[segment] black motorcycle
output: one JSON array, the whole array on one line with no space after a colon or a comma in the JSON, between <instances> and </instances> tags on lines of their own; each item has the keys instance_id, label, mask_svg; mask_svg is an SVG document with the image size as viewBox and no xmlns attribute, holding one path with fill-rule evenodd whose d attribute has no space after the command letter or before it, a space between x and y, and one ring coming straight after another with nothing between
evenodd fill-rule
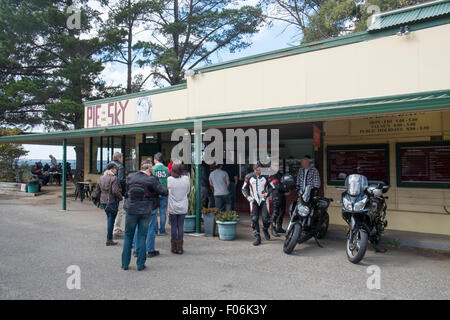
<instances>
[{"instance_id":1,"label":"black motorcycle","mask_svg":"<svg viewBox=\"0 0 450 320\"><path fill-rule=\"evenodd\" d=\"M317 190L307 186L302 194L298 193L298 197L296 201L291 204L289 212L290 216L290 222L286 231L286 237L283 249L285 253L290 254L294 249L297 243L302 243L312 238L314 238L319 247L322 247L318 240L324 237L327 233L329 222L329 216L327 210L333 199L316 196L314 195Z\"/></svg>"},{"instance_id":2,"label":"black motorcycle","mask_svg":"<svg viewBox=\"0 0 450 320\"><path fill-rule=\"evenodd\" d=\"M365 176L357 174L353 174L346 177L345 184L345 190L342 195L342 216L349 226L347 234L346 249L347 256L349 261L356 264L362 260L365 254L369 240L377 251L382 251L378 246L382 234L387 226L386 214L387 206L385 200L389 199L383 195L389 190L389 186L381 181L373 181L369 182Z\"/></svg>"}]
</instances>

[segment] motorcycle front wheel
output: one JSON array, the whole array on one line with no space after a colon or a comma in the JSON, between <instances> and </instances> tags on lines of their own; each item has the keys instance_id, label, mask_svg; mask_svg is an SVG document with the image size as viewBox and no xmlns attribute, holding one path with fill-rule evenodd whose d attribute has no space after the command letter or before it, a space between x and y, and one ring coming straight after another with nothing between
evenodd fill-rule
<instances>
[{"instance_id":1,"label":"motorcycle front wheel","mask_svg":"<svg viewBox=\"0 0 450 320\"><path fill-rule=\"evenodd\" d=\"M347 237L346 247L346 251L347 255L349 261L355 264L359 263L363 258L365 254L368 244L368 234L365 230L358 228L350 231Z\"/></svg>"},{"instance_id":2,"label":"motorcycle front wheel","mask_svg":"<svg viewBox=\"0 0 450 320\"><path fill-rule=\"evenodd\" d=\"M301 228L300 224L296 223L295 223L289 231L286 236L286 238L284 242L283 250L286 254L290 254L294 249L296 245L298 242L299 237L301 233Z\"/></svg>"}]
</instances>

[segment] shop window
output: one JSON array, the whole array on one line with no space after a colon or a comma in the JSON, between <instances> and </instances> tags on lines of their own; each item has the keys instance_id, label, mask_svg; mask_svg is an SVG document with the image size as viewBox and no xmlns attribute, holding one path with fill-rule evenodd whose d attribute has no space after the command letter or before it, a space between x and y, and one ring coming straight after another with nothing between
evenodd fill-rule
<instances>
[{"instance_id":1,"label":"shop window","mask_svg":"<svg viewBox=\"0 0 450 320\"><path fill-rule=\"evenodd\" d=\"M123 155L124 153L124 163L125 169L127 173L134 172L136 171L136 158L137 154L136 149L136 137L133 135L129 136L125 136L125 141L124 150Z\"/></svg>"},{"instance_id":2,"label":"shop window","mask_svg":"<svg viewBox=\"0 0 450 320\"><path fill-rule=\"evenodd\" d=\"M97 174L101 174L112 159L115 152L121 152L124 156L124 161L125 169L131 168L131 171L135 171L136 148L135 147L135 136L110 136L106 137L94 137L90 138L90 173Z\"/></svg>"},{"instance_id":3,"label":"shop window","mask_svg":"<svg viewBox=\"0 0 450 320\"><path fill-rule=\"evenodd\" d=\"M450 188L450 141L443 141L441 142L428 142L406 143L398 143L396 147L397 179L397 186L402 187L443 188Z\"/></svg>"},{"instance_id":4,"label":"shop window","mask_svg":"<svg viewBox=\"0 0 450 320\"><path fill-rule=\"evenodd\" d=\"M346 176L353 174L360 174L366 176L368 180L382 181L389 184L389 144L382 144L380 145L362 145L340 146L329 146L327 149L327 181L328 185L343 185L345 181L342 174Z\"/></svg>"}]
</instances>

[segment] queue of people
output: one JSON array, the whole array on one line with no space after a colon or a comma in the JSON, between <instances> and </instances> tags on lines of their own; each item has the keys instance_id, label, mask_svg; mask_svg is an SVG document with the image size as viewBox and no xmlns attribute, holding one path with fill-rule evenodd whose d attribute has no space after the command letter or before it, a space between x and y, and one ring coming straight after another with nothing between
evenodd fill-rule
<instances>
[{"instance_id":1,"label":"queue of people","mask_svg":"<svg viewBox=\"0 0 450 320\"><path fill-rule=\"evenodd\" d=\"M168 210L171 226L171 252L178 255L183 253L183 241L184 219L188 209L188 195L190 191L190 182L181 162L174 161L169 176L169 169L163 165L163 154L157 153L152 160L144 160L141 164L141 170L125 177L123 166L123 155L118 152L113 155L113 161L108 164L97 185L97 192L100 196L101 207L105 210L107 218L107 246L118 245L113 239L123 234L124 239L122 255L122 270L128 270L132 254L137 258L137 270L144 270L146 259L158 256L160 251L155 250L155 237L157 233L165 234L166 215ZM126 221L122 230L121 220ZM159 212L160 222L159 227L157 216ZM124 212L121 216L121 207Z\"/></svg>"}]
</instances>

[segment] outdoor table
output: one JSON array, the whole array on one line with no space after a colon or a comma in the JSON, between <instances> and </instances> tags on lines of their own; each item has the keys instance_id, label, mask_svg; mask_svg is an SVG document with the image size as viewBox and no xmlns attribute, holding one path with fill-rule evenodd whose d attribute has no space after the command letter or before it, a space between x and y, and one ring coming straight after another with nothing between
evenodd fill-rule
<instances>
[{"instance_id":1,"label":"outdoor table","mask_svg":"<svg viewBox=\"0 0 450 320\"><path fill-rule=\"evenodd\" d=\"M91 181L85 181L81 182L77 182L76 192L75 196L75 200L77 200L78 196L80 197L80 201L83 202L84 198L87 197L91 200L92 200L92 193L95 183L94 183Z\"/></svg>"}]
</instances>

